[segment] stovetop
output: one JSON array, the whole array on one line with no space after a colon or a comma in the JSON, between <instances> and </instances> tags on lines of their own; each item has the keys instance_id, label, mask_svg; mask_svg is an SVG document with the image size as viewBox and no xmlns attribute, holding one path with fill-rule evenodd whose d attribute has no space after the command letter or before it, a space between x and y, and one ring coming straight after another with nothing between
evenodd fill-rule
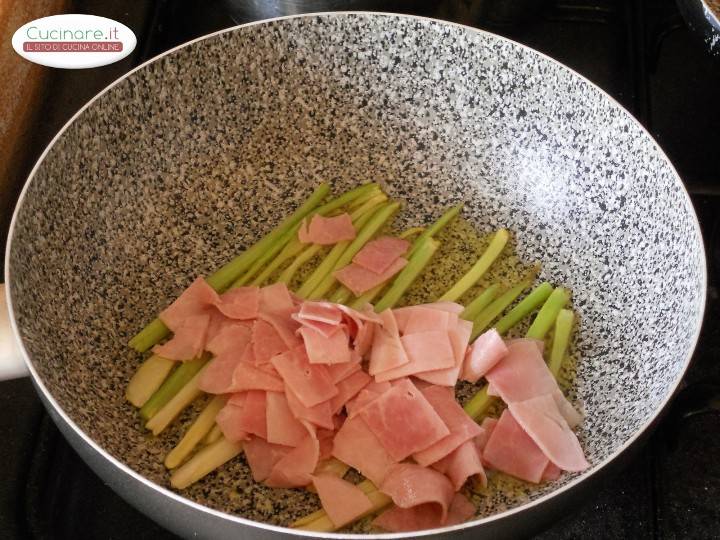
<instances>
[{"instance_id":1,"label":"stovetop","mask_svg":"<svg viewBox=\"0 0 720 540\"><path fill-rule=\"evenodd\" d=\"M718 411L720 402L720 329L713 324L719 316L718 273L720 265L720 162L718 155L720 116L720 62L707 54L701 41L687 29L673 0L440 0L399 6L399 10L456 21L502 34L544 52L580 72L612 95L643 123L669 155L688 188L699 216L707 248L710 280L705 324L695 356L676 401L644 449L620 473L606 476L594 495L541 535L540 539L601 538L720 538L720 436ZM4 472L0 488L0 535L4 538L101 538L166 539L175 538L118 497L94 475L62 438L42 407L28 379L0 383L0 456ZM114 79L141 62L184 41L244 21L227 9L232 1L176 2L77 0L72 11L111 17L130 26L138 36L139 49L125 61L103 68L76 71L54 70L49 81L53 99L47 99L31 137L37 154L28 156L25 174L54 133L88 99ZM24 178L18 176L13 192L0 194L0 198L16 197ZM7 216L0 216L0 242L7 233Z\"/></svg>"}]
</instances>

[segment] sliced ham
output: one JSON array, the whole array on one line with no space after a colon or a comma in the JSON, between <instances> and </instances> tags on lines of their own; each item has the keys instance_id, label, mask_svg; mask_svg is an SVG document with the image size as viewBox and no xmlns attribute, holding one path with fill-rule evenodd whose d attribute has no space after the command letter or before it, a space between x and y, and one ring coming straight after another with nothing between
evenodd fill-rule
<instances>
[{"instance_id":1,"label":"sliced ham","mask_svg":"<svg viewBox=\"0 0 720 540\"><path fill-rule=\"evenodd\" d=\"M353 348L357 355L361 357L365 356L372 346L377 325L371 322L364 322L358 329L354 339Z\"/></svg>"},{"instance_id":2,"label":"sliced ham","mask_svg":"<svg viewBox=\"0 0 720 540\"><path fill-rule=\"evenodd\" d=\"M475 515L476 510L473 504L462 494L456 492L448 510L447 519L443 523L440 506L436 504L429 503L408 508L401 508L394 505L379 516L373 521L373 525L389 532L406 532L436 528L463 523Z\"/></svg>"},{"instance_id":3,"label":"sliced ham","mask_svg":"<svg viewBox=\"0 0 720 540\"><path fill-rule=\"evenodd\" d=\"M392 370L408 363L410 360L406 353L401 341L397 323L392 310L388 309L379 314L382 321L382 327L378 328L374 331L369 367L368 371L371 375L375 375Z\"/></svg>"},{"instance_id":4,"label":"sliced ham","mask_svg":"<svg viewBox=\"0 0 720 540\"><path fill-rule=\"evenodd\" d=\"M307 407L302 404L295 394L290 388L286 387L285 393L288 405L295 418L299 420L304 420L320 427L332 430L334 428L333 419L333 411L330 401L324 401L312 407Z\"/></svg>"},{"instance_id":5,"label":"sliced ham","mask_svg":"<svg viewBox=\"0 0 720 540\"><path fill-rule=\"evenodd\" d=\"M562 470L571 471L582 471L589 467L578 440L558 408L555 400L551 394L546 394L526 400L510 403L508 407L514 418L517 422L537 445L548 459Z\"/></svg>"},{"instance_id":6,"label":"sliced ham","mask_svg":"<svg viewBox=\"0 0 720 540\"><path fill-rule=\"evenodd\" d=\"M263 391L252 390L238 395L243 397L242 411L236 419L238 429L250 434L256 435L263 438L267 438L266 419L266 393ZM234 404L238 393L229 400L228 404Z\"/></svg>"},{"instance_id":7,"label":"sliced ham","mask_svg":"<svg viewBox=\"0 0 720 540\"><path fill-rule=\"evenodd\" d=\"M244 410L244 406L238 406L228 402L216 415L215 421L226 439L237 442L248 438L248 433L241 428L239 420L243 415Z\"/></svg>"},{"instance_id":8,"label":"sliced ham","mask_svg":"<svg viewBox=\"0 0 720 540\"><path fill-rule=\"evenodd\" d=\"M446 521L448 510L455 493L453 486L449 479L437 471L414 464L406 463L401 463L391 467L379 488L384 493L391 497L394 503L400 508L408 508L427 503L433 503L441 508L441 523Z\"/></svg>"},{"instance_id":9,"label":"sliced ham","mask_svg":"<svg viewBox=\"0 0 720 540\"><path fill-rule=\"evenodd\" d=\"M231 319L245 320L257 318L260 301L260 291L258 287L239 287L231 289L221 295L215 303L215 305L222 314Z\"/></svg>"},{"instance_id":10,"label":"sliced ham","mask_svg":"<svg viewBox=\"0 0 720 540\"><path fill-rule=\"evenodd\" d=\"M237 323L233 322L222 325L213 338L207 342L205 349L216 356L220 356L226 353L230 353L240 355L245 351L246 347L251 341L251 332L246 323Z\"/></svg>"},{"instance_id":11,"label":"sliced ham","mask_svg":"<svg viewBox=\"0 0 720 540\"><path fill-rule=\"evenodd\" d=\"M326 325L337 326L342 323L343 312L335 304L328 302L304 301L301 305L300 309L297 315L300 321L313 321L328 324Z\"/></svg>"},{"instance_id":12,"label":"sliced ham","mask_svg":"<svg viewBox=\"0 0 720 540\"><path fill-rule=\"evenodd\" d=\"M311 478L316 489L324 510L337 529L353 521L372 509L373 504L367 496L359 487L336 476L329 474L319 474Z\"/></svg>"},{"instance_id":13,"label":"sliced ham","mask_svg":"<svg viewBox=\"0 0 720 540\"><path fill-rule=\"evenodd\" d=\"M266 321L257 319L254 323L252 329L252 336L253 352L256 363L261 364L269 362L272 357L278 354L288 351L288 347L272 325Z\"/></svg>"},{"instance_id":14,"label":"sliced ham","mask_svg":"<svg viewBox=\"0 0 720 540\"><path fill-rule=\"evenodd\" d=\"M383 382L379 383L372 381L361 390L356 397L346 403L346 411L350 419L357 414L366 405L391 388L392 386L390 382Z\"/></svg>"},{"instance_id":15,"label":"sliced ham","mask_svg":"<svg viewBox=\"0 0 720 540\"><path fill-rule=\"evenodd\" d=\"M364 370L357 370L349 376L337 383L338 394L329 401L332 414L338 413L350 399L354 398L372 379Z\"/></svg>"},{"instance_id":16,"label":"sliced ham","mask_svg":"<svg viewBox=\"0 0 720 540\"><path fill-rule=\"evenodd\" d=\"M345 363L328 365L327 370L333 383L336 384L349 376L355 372L362 369L360 362L356 360Z\"/></svg>"},{"instance_id":17,"label":"sliced ham","mask_svg":"<svg viewBox=\"0 0 720 540\"><path fill-rule=\"evenodd\" d=\"M523 342L531 343L535 345L538 349L541 354L543 354L545 346L544 340L531 338L513 338L505 341L506 345L511 345L512 343Z\"/></svg>"},{"instance_id":18,"label":"sliced ham","mask_svg":"<svg viewBox=\"0 0 720 540\"><path fill-rule=\"evenodd\" d=\"M174 332L180 327L187 318L199 315L207 315L209 310L218 300L218 296L214 289L212 289L202 277L198 277L171 305L160 313L159 318L166 324L168 328Z\"/></svg>"},{"instance_id":19,"label":"sliced ham","mask_svg":"<svg viewBox=\"0 0 720 540\"><path fill-rule=\"evenodd\" d=\"M297 447L293 449L279 460L275 465L265 482L270 487L288 488L305 486L311 483L313 473L319 460L319 443L316 437L313 433L308 433Z\"/></svg>"},{"instance_id":20,"label":"sliced ham","mask_svg":"<svg viewBox=\"0 0 720 540\"><path fill-rule=\"evenodd\" d=\"M335 436L332 455L336 458L357 470L377 486L382 482L388 471L396 462L387 452L372 432L361 418L359 416L352 418L348 418L343 424Z\"/></svg>"},{"instance_id":21,"label":"sliced ham","mask_svg":"<svg viewBox=\"0 0 720 540\"><path fill-rule=\"evenodd\" d=\"M282 354L274 356L271 360L272 364L282 377L285 383L295 394L304 406L309 407L330 399L339 393L325 366L317 364L310 364L304 349L300 347Z\"/></svg>"},{"instance_id":22,"label":"sliced ham","mask_svg":"<svg viewBox=\"0 0 720 540\"><path fill-rule=\"evenodd\" d=\"M491 329L479 336L467 351L462 372L462 379L474 384L499 362L503 358L507 355L508 350L502 338L495 329Z\"/></svg>"},{"instance_id":23,"label":"sliced ham","mask_svg":"<svg viewBox=\"0 0 720 540\"><path fill-rule=\"evenodd\" d=\"M262 367L257 367L247 362L241 361L237 365L233 373L231 381L229 386L219 393L231 393L252 390L283 391L284 387L283 382L277 375Z\"/></svg>"},{"instance_id":24,"label":"sliced ham","mask_svg":"<svg viewBox=\"0 0 720 540\"><path fill-rule=\"evenodd\" d=\"M427 382L438 385L449 387L454 387L458 380L463 364L473 326L472 322L458 319L454 328L449 329L449 336L455 358L455 362L454 366L448 368L426 372L416 373L415 376Z\"/></svg>"},{"instance_id":25,"label":"sliced ham","mask_svg":"<svg viewBox=\"0 0 720 540\"><path fill-rule=\"evenodd\" d=\"M529 482L539 483L546 468L549 460L533 440L516 421L510 411L506 409L495 426L485 447L482 454L483 461L491 468Z\"/></svg>"},{"instance_id":26,"label":"sliced ham","mask_svg":"<svg viewBox=\"0 0 720 540\"><path fill-rule=\"evenodd\" d=\"M400 461L413 454L429 447L450 433L446 425L425 397L408 378L401 381L364 407L359 414L386 450L396 461Z\"/></svg>"},{"instance_id":27,"label":"sliced ham","mask_svg":"<svg viewBox=\"0 0 720 540\"><path fill-rule=\"evenodd\" d=\"M331 245L343 241L351 240L355 238L356 232L349 214L345 213L331 217L326 217L316 214L311 218L309 224L304 219L298 231L298 238L301 243L310 243L324 245Z\"/></svg>"},{"instance_id":28,"label":"sliced ham","mask_svg":"<svg viewBox=\"0 0 720 540\"><path fill-rule=\"evenodd\" d=\"M280 392L267 392L266 397L266 418L267 440L271 443L294 447L298 446L307 437L307 430L303 424L295 418L289 406L285 394Z\"/></svg>"},{"instance_id":29,"label":"sliced ham","mask_svg":"<svg viewBox=\"0 0 720 540\"><path fill-rule=\"evenodd\" d=\"M259 289L260 293L259 310L264 313L275 312L286 312L295 308L295 303L291 294L286 285L282 281Z\"/></svg>"},{"instance_id":30,"label":"sliced ham","mask_svg":"<svg viewBox=\"0 0 720 540\"><path fill-rule=\"evenodd\" d=\"M206 314L190 315L176 326L173 337L165 343L160 345L155 345L152 350L155 354L171 360L186 361L199 357L202 353L205 347L207 332L210 321L210 315Z\"/></svg>"},{"instance_id":31,"label":"sliced ham","mask_svg":"<svg viewBox=\"0 0 720 540\"><path fill-rule=\"evenodd\" d=\"M401 336L400 340L408 358L409 362L398 367L378 373L375 377L377 382L388 381L420 373L454 367L456 362L449 335L447 331L431 331Z\"/></svg>"},{"instance_id":32,"label":"sliced ham","mask_svg":"<svg viewBox=\"0 0 720 540\"><path fill-rule=\"evenodd\" d=\"M407 265L408 261L401 257L395 260L386 270L381 273L375 273L355 263L352 263L334 272L333 275L338 281L352 291L355 296L359 296L380 284L384 283L394 276Z\"/></svg>"},{"instance_id":33,"label":"sliced ham","mask_svg":"<svg viewBox=\"0 0 720 540\"><path fill-rule=\"evenodd\" d=\"M241 392L249 390L265 390L282 391L284 387L282 380L276 376L266 372L243 360L243 356L233 353L226 353L213 359L204 369L198 383L199 388L207 393L218 394ZM250 348L249 344L246 349Z\"/></svg>"},{"instance_id":34,"label":"sliced ham","mask_svg":"<svg viewBox=\"0 0 720 540\"><path fill-rule=\"evenodd\" d=\"M477 448L481 455L492 433L492 432L498 421L496 418L486 417L480 425L481 432L475 437L474 442Z\"/></svg>"},{"instance_id":35,"label":"sliced ham","mask_svg":"<svg viewBox=\"0 0 720 540\"><path fill-rule=\"evenodd\" d=\"M450 479L453 484L455 491L459 491L470 476L478 475L483 486L487 486L487 478L481 461L481 457L474 441L468 440L462 444L444 458L432 465L435 470L444 474Z\"/></svg>"},{"instance_id":36,"label":"sliced ham","mask_svg":"<svg viewBox=\"0 0 720 540\"><path fill-rule=\"evenodd\" d=\"M541 481L545 482L546 481L552 481L556 480L560 477L561 473L561 469L551 462L549 462L541 477Z\"/></svg>"},{"instance_id":37,"label":"sliced ham","mask_svg":"<svg viewBox=\"0 0 720 540\"><path fill-rule=\"evenodd\" d=\"M352 262L376 274L380 274L386 271L397 259L405 254L410 246L410 243L404 239L394 237L384 236L369 242L353 257Z\"/></svg>"},{"instance_id":38,"label":"sliced ham","mask_svg":"<svg viewBox=\"0 0 720 540\"><path fill-rule=\"evenodd\" d=\"M408 308L408 316L402 331L404 335L434 331L446 331L455 326L457 319L457 315L449 312L420 305Z\"/></svg>"},{"instance_id":39,"label":"sliced ham","mask_svg":"<svg viewBox=\"0 0 720 540\"><path fill-rule=\"evenodd\" d=\"M348 336L343 327L336 327L332 333L327 336L312 327L301 327L299 332L303 339L308 358L311 364L336 364L350 362L351 358Z\"/></svg>"},{"instance_id":40,"label":"sliced ham","mask_svg":"<svg viewBox=\"0 0 720 540\"><path fill-rule=\"evenodd\" d=\"M394 309L393 311L399 326L401 333L403 332L411 315L417 308L432 309L439 311L447 312L458 316L464 309L462 305L452 302L435 302L432 303L409 306Z\"/></svg>"},{"instance_id":41,"label":"sliced ham","mask_svg":"<svg viewBox=\"0 0 720 540\"><path fill-rule=\"evenodd\" d=\"M243 449L254 480L260 482L266 480L270 475L276 463L293 450L293 448L270 443L263 439L258 437L252 437L243 443Z\"/></svg>"},{"instance_id":42,"label":"sliced ham","mask_svg":"<svg viewBox=\"0 0 720 540\"><path fill-rule=\"evenodd\" d=\"M284 342L287 349L291 349L302 344L302 339L297 335L297 331L301 326L291 316L295 307L290 310L262 313L259 315L260 319L270 324L283 342Z\"/></svg>"},{"instance_id":43,"label":"sliced ham","mask_svg":"<svg viewBox=\"0 0 720 540\"><path fill-rule=\"evenodd\" d=\"M432 445L413 455L418 464L425 466L442 459L455 450L461 445L479 435L482 431L480 427L463 409L456 401L452 391L445 387L431 385L421 390L422 393L449 430L449 434Z\"/></svg>"}]
</instances>

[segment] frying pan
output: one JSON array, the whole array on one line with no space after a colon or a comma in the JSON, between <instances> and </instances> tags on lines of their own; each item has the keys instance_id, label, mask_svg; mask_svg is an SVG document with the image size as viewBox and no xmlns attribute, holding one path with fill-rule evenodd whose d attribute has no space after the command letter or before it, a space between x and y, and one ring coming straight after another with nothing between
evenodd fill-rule
<instances>
[{"instance_id":1,"label":"frying pan","mask_svg":"<svg viewBox=\"0 0 720 540\"><path fill-rule=\"evenodd\" d=\"M392 537L474 538L481 533L505 538L530 533L570 507L616 459L644 437L674 393L688 365L701 326L706 288L705 258L698 223L687 193L670 162L645 130L605 93L566 67L524 46L482 31L430 19L375 13L333 13L281 18L222 31L177 48L139 67L99 94L62 129L32 171L14 215L6 257L6 280L12 327L39 395L59 428L96 473L140 510L181 536L256 539L300 536L281 525L318 507L314 496L300 490L274 490L253 484L242 457L183 492L171 492L161 458L176 441L190 415L184 416L167 435L153 440L142 431L136 412L123 400L123 389L142 358L127 347L127 340L186 287L196 275L206 275L261 236L298 205L320 181L329 181L339 193L369 179L380 182L392 196L407 201L398 226L426 223L444 207L465 200L464 216L481 232L507 226L516 233L519 256L543 263L542 278L572 288L579 321L577 376L570 397L587 415L578 434L592 468L541 486L522 485L477 499L477 519L461 525Z\"/></svg>"}]
</instances>

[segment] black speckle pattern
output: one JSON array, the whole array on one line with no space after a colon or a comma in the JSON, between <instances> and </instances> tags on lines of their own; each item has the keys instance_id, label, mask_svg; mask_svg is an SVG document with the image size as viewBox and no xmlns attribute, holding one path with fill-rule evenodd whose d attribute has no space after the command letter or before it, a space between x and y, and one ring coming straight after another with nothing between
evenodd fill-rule
<instances>
[{"instance_id":1,"label":"black speckle pattern","mask_svg":"<svg viewBox=\"0 0 720 540\"><path fill-rule=\"evenodd\" d=\"M321 180L339 191L373 179L407 204L396 226L426 224L441 208L465 200L465 216L482 235L505 225L513 231L521 260L542 263L541 278L571 287L581 324L574 397L587 416L579 434L591 465L597 466L621 447L650 420L675 387L690 354L702 315L705 281L702 242L691 205L673 169L652 140L627 113L583 79L537 53L487 33L435 21L386 15L338 14L292 18L238 28L187 46L146 66L105 92L65 131L38 168L19 210L10 247L10 292L23 342L45 384L75 423L107 451L159 485L168 485L161 459L182 433L179 424L158 440L145 436L122 391L141 358L126 347L127 340L199 274L206 275L268 230L301 202ZM275 491L252 484L245 462L241 458L182 493L203 504L253 519L282 524L317 507L317 496L298 490ZM536 488L520 483L476 497L481 517L539 498L575 477L567 474L554 483Z\"/></svg>"}]
</instances>

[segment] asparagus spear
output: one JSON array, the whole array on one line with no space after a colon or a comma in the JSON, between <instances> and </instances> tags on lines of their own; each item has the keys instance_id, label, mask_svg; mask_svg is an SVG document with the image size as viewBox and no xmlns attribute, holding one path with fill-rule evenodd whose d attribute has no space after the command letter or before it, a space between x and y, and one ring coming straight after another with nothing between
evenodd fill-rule
<instances>
[{"instance_id":1,"label":"asparagus spear","mask_svg":"<svg viewBox=\"0 0 720 540\"><path fill-rule=\"evenodd\" d=\"M314 191L304 204L299 207L295 212L253 246L233 259L206 279L208 284L216 290L221 291L225 289L235 280L263 253L271 246L289 229L293 227L322 201L328 193L330 189L327 184L321 184ZM130 340L129 345L140 352L144 352L168 335L170 329L157 317Z\"/></svg>"},{"instance_id":2,"label":"asparagus spear","mask_svg":"<svg viewBox=\"0 0 720 540\"><path fill-rule=\"evenodd\" d=\"M215 396L210 401L190 427L183 437L173 450L168 454L165 460L165 466L170 469L174 468L181 464L194 449L201 440L210 432L215 424L215 418L219 411L224 407L226 400L224 396Z\"/></svg>"},{"instance_id":3,"label":"asparagus spear","mask_svg":"<svg viewBox=\"0 0 720 540\"><path fill-rule=\"evenodd\" d=\"M499 334L504 334L526 316L545 302L552 292L553 288L549 283L545 282L538 286L511 310L496 323L495 328Z\"/></svg>"},{"instance_id":4,"label":"asparagus spear","mask_svg":"<svg viewBox=\"0 0 720 540\"><path fill-rule=\"evenodd\" d=\"M161 385L175 365L175 361L164 358L157 355L152 355L141 365L133 376L128 384L125 395L127 400L136 407L142 407Z\"/></svg>"},{"instance_id":5,"label":"asparagus spear","mask_svg":"<svg viewBox=\"0 0 720 540\"><path fill-rule=\"evenodd\" d=\"M421 234L425 231L425 227L413 227L407 229L399 234L399 238L403 239L407 239L412 237L413 236Z\"/></svg>"},{"instance_id":6,"label":"asparagus spear","mask_svg":"<svg viewBox=\"0 0 720 540\"><path fill-rule=\"evenodd\" d=\"M561 309L557 315L549 364L549 368L553 375L557 378L568 347L574 321L574 314L572 310L566 309Z\"/></svg>"},{"instance_id":7,"label":"asparagus spear","mask_svg":"<svg viewBox=\"0 0 720 540\"><path fill-rule=\"evenodd\" d=\"M467 306L460 315L460 317L466 320L472 320L478 316L482 310L490 304L496 297L500 287L498 284L492 284L479 295L469 304Z\"/></svg>"},{"instance_id":8,"label":"asparagus spear","mask_svg":"<svg viewBox=\"0 0 720 540\"><path fill-rule=\"evenodd\" d=\"M471 335L471 341L481 334L490 324L496 318L530 285L530 281L526 280L511 288L491 303L478 315L473 324L473 331Z\"/></svg>"},{"instance_id":9,"label":"asparagus spear","mask_svg":"<svg viewBox=\"0 0 720 540\"><path fill-rule=\"evenodd\" d=\"M561 309L566 305L569 300L569 291L561 287L557 287L549 296L538 313L527 333L525 337L543 340L554 323Z\"/></svg>"},{"instance_id":10,"label":"asparagus spear","mask_svg":"<svg viewBox=\"0 0 720 540\"><path fill-rule=\"evenodd\" d=\"M493 237L487 249L470 270L449 290L438 300L441 301L456 301L482 277L492 264L498 257L506 245L510 235L506 229L500 229Z\"/></svg>"},{"instance_id":11,"label":"asparagus spear","mask_svg":"<svg viewBox=\"0 0 720 540\"><path fill-rule=\"evenodd\" d=\"M204 392L197 386L204 370L200 369L159 411L147 422L145 427L153 432L154 435L158 435L188 406Z\"/></svg>"},{"instance_id":12,"label":"asparagus spear","mask_svg":"<svg viewBox=\"0 0 720 540\"><path fill-rule=\"evenodd\" d=\"M462 209L463 205L462 203L451 208L447 211L434 223L423 232L415 241L408 254L408 258L412 255L426 239L434 236L457 217Z\"/></svg>"},{"instance_id":13,"label":"asparagus spear","mask_svg":"<svg viewBox=\"0 0 720 540\"><path fill-rule=\"evenodd\" d=\"M425 268L439 247L439 242L430 237L423 239L422 243L410 258L407 264L397 276L388 290L376 304L374 309L378 312L381 312L397 303L412 283Z\"/></svg>"},{"instance_id":14,"label":"asparagus spear","mask_svg":"<svg viewBox=\"0 0 720 540\"><path fill-rule=\"evenodd\" d=\"M140 414L143 419L147 421L153 418L157 412L165 406L197 373L209 360L204 356L201 358L182 363L165 381L160 387L147 401L140 410Z\"/></svg>"},{"instance_id":15,"label":"asparagus spear","mask_svg":"<svg viewBox=\"0 0 720 540\"><path fill-rule=\"evenodd\" d=\"M485 414L494 400L494 397L488 395L488 386L487 384L468 401L464 407L465 412L471 417L476 420Z\"/></svg>"},{"instance_id":16,"label":"asparagus spear","mask_svg":"<svg viewBox=\"0 0 720 540\"><path fill-rule=\"evenodd\" d=\"M189 460L174 471L170 478L170 482L173 487L177 489L184 489L240 454L242 450L242 444L237 442L232 442L221 436L221 438L209 445L201 449Z\"/></svg>"},{"instance_id":17,"label":"asparagus spear","mask_svg":"<svg viewBox=\"0 0 720 540\"><path fill-rule=\"evenodd\" d=\"M216 441L222 436L222 432L219 426L216 423L204 438L203 437L202 444L207 445L211 444Z\"/></svg>"}]
</instances>

